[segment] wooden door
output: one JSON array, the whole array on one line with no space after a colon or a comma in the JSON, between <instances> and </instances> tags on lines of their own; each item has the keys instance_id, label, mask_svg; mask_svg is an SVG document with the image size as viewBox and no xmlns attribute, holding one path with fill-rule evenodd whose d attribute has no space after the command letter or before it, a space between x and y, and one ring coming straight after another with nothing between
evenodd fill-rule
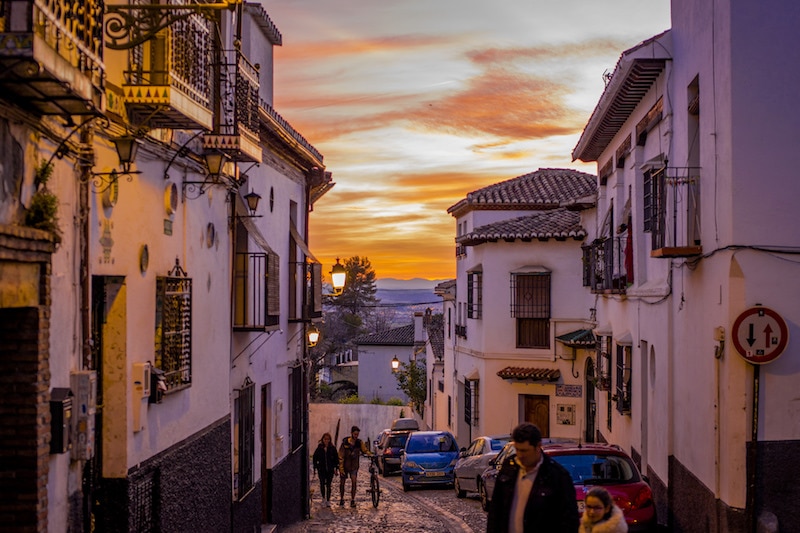
<instances>
[{"instance_id":1,"label":"wooden door","mask_svg":"<svg viewBox=\"0 0 800 533\"><path fill-rule=\"evenodd\" d=\"M533 423L539 427L543 437L549 437L549 424L550 420L549 401L549 396L545 395L524 395L524 420Z\"/></svg>"}]
</instances>

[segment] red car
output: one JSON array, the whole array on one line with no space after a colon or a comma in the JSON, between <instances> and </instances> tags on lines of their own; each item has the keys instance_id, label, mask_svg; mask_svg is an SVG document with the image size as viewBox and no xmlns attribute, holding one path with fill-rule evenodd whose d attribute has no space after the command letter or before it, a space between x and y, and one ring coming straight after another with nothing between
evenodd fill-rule
<instances>
[{"instance_id":1,"label":"red car","mask_svg":"<svg viewBox=\"0 0 800 533\"><path fill-rule=\"evenodd\" d=\"M543 449L547 455L565 467L572 477L575 485L579 511L583 512L585 493L593 486L602 486L610 492L616 503L624 513L630 532L654 532L657 525L655 507L650 487L646 479L640 473L634 462L619 446L602 444L550 444L544 443Z\"/></svg>"}]
</instances>

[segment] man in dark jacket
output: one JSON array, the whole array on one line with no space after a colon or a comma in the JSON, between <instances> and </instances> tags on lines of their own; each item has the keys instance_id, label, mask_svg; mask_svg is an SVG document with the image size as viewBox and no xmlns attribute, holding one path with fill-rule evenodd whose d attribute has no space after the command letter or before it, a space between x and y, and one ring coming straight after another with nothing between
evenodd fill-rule
<instances>
[{"instance_id":1,"label":"man in dark jacket","mask_svg":"<svg viewBox=\"0 0 800 533\"><path fill-rule=\"evenodd\" d=\"M497 476L489 508L487 520L487 533L572 533L578 531L579 519L574 485L570 475L563 467L542 452L540 430L536 425L526 422L516 427L511 436L517 454L505 460Z\"/></svg>"}]
</instances>

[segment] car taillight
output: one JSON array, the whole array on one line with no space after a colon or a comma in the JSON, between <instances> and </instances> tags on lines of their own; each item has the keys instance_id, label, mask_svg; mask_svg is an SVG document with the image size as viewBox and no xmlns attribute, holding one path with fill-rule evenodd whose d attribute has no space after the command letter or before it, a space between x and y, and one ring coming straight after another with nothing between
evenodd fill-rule
<instances>
[{"instance_id":1,"label":"car taillight","mask_svg":"<svg viewBox=\"0 0 800 533\"><path fill-rule=\"evenodd\" d=\"M391 450L390 448L386 448L384 451L384 455L391 455Z\"/></svg>"},{"instance_id":2,"label":"car taillight","mask_svg":"<svg viewBox=\"0 0 800 533\"><path fill-rule=\"evenodd\" d=\"M652 492L649 486L645 486L638 492L631 502L631 509L638 509L646 507L652 505Z\"/></svg>"}]
</instances>

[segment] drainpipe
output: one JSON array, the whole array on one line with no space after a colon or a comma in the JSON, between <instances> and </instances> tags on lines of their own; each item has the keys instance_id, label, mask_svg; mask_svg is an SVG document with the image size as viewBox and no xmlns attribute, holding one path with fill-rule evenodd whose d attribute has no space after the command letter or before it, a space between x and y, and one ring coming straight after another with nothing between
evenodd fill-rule
<instances>
[{"instance_id":1,"label":"drainpipe","mask_svg":"<svg viewBox=\"0 0 800 533\"><path fill-rule=\"evenodd\" d=\"M89 252L90 232L89 217L90 213L89 196L89 187L92 177L91 172L92 162L79 158L80 177L79 182L79 252L80 256L79 279L81 288L80 299L80 312L82 331L82 369L96 369L96 363L92 359L91 319L90 321L91 290L89 266L90 262ZM92 127L81 130L81 145L92 147L94 135ZM92 149L91 158L93 159L94 153Z\"/></svg>"}]
</instances>

